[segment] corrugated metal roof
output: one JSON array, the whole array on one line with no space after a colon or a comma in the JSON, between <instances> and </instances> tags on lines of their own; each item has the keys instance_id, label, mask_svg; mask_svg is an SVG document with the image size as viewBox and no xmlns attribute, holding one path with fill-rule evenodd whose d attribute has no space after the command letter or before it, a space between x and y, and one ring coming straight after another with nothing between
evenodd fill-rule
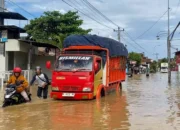
<instances>
[{"instance_id":1,"label":"corrugated metal roof","mask_svg":"<svg viewBox=\"0 0 180 130\"><path fill-rule=\"evenodd\" d=\"M27 20L27 18L26 18L20 14L15 12L0 12L0 17L4 19L10 19L23 20Z\"/></svg>"},{"instance_id":2,"label":"corrugated metal roof","mask_svg":"<svg viewBox=\"0 0 180 130\"><path fill-rule=\"evenodd\" d=\"M37 42L35 41L25 40L19 39L19 41L29 43L27 44L32 44L33 46L40 47L54 48L60 48L56 46L48 43Z\"/></svg>"},{"instance_id":3,"label":"corrugated metal roof","mask_svg":"<svg viewBox=\"0 0 180 130\"><path fill-rule=\"evenodd\" d=\"M20 33L24 33L27 32L23 29L14 25L0 25L0 30L6 30L19 31Z\"/></svg>"}]
</instances>

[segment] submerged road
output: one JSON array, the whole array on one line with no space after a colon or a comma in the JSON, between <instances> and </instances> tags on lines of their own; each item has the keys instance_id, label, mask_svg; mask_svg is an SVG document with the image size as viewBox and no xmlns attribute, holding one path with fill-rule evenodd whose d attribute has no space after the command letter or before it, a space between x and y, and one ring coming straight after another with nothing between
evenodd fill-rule
<instances>
[{"instance_id":1,"label":"submerged road","mask_svg":"<svg viewBox=\"0 0 180 130\"><path fill-rule=\"evenodd\" d=\"M33 99L32 103L8 107L4 109L0 108L0 130L107 130L174 130L180 130L180 74L173 72L172 75L172 84L168 86L167 79L167 74L163 74L159 73L155 74L151 74L149 78L144 75L136 75L132 78L127 78L126 82L123 85L123 89L121 94L112 93L104 98L103 97L99 103L95 100L89 101L55 101L51 99L43 100L36 98L36 87L32 87ZM3 91L0 87L0 106L2 103L3 95Z\"/></svg>"}]
</instances>

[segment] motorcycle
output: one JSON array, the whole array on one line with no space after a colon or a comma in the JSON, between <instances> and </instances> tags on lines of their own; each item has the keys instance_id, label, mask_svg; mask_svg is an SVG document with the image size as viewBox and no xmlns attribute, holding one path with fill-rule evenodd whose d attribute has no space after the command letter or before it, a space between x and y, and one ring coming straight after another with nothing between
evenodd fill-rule
<instances>
[{"instance_id":1,"label":"motorcycle","mask_svg":"<svg viewBox=\"0 0 180 130\"><path fill-rule=\"evenodd\" d=\"M23 96L19 93L16 92L16 89L24 82L22 81L18 81L20 82L16 82L16 84L12 84L8 85L7 86L5 90L4 101L2 107L5 107L13 105L17 105L22 103L26 103L26 101ZM31 94L28 94L28 96L31 102Z\"/></svg>"}]
</instances>

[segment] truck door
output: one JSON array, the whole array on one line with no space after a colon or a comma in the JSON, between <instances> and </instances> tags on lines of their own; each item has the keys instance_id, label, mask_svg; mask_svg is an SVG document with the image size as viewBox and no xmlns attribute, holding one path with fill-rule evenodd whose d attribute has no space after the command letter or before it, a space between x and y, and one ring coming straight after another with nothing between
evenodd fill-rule
<instances>
[{"instance_id":1,"label":"truck door","mask_svg":"<svg viewBox=\"0 0 180 130\"><path fill-rule=\"evenodd\" d=\"M94 82L94 96L96 96L98 86L101 84L102 84L103 68L102 70L102 59L98 58L95 60L95 64L97 64L97 66L96 70L94 66L95 71Z\"/></svg>"}]
</instances>

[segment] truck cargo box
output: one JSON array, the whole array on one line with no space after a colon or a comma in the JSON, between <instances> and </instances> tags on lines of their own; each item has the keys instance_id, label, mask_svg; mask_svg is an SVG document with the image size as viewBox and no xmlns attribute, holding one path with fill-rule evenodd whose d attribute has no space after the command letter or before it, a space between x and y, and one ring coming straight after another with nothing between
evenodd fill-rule
<instances>
[{"instance_id":1,"label":"truck cargo box","mask_svg":"<svg viewBox=\"0 0 180 130\"><path fill-rule=\"evenodd\" d=\"M125 46L121 43L115 40L109 38L97 36L98 35L72 35L68 37L64 40L63 47L66 48L70 46L99 46L103 48L107 48L109 51L110 57L123 56L127 57L128 56L128 52Z\"/></svg>"}]
</instances>

